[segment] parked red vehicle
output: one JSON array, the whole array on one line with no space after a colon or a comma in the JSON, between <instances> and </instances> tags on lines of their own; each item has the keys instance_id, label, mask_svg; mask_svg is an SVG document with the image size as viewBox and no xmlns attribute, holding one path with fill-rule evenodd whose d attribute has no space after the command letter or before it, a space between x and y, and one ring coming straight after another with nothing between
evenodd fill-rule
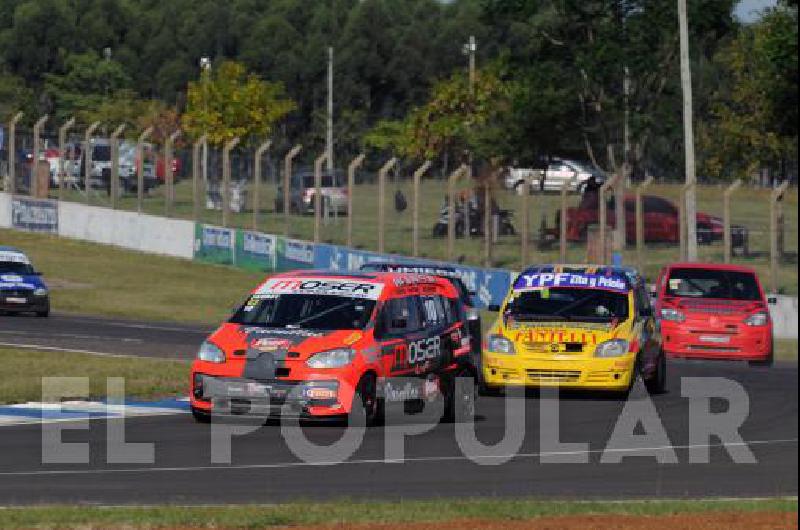
<instances>
[{"instance_id":1,"label":"parked red vehicle","mask_svg":"<svg viewBox=\"0 0 800 530\"><path fill-rule=\"evenodd\" d=\"M730 265L690 263L674 263L662 269L656 284L657 295L656 312L660 319L664 349L668 357L744 360L752 364L769 365L773 362L772 324L763 290L755 271L749 267Z\"/></svg>"},{"instance_id":2,"label":"parked red vehicle","mask_svg":"<svg viewBox=\"0 0 800 530\"><path fill-rule=\"evenodd\" d=\"M644 195L643 200L644 237L646 242L670 243L677 244L679 240L679 212L677 206L668 200L658 196ZM588 194L583 196L581 203L577 208L567 208L567 237L569 241L576 242L586 241L588 225L599 223L597 195ZM708 244L723 239L723 219L701 212L697 212L696 217L698 243ZM626 241L631 244L635 242L635 195L625 195ZM732 225L732 244L734 248L747 250L747 229L742 226ZM616 222L613 198L607 202L607 225L615 228Z\"/></svg>"}]
</instances>

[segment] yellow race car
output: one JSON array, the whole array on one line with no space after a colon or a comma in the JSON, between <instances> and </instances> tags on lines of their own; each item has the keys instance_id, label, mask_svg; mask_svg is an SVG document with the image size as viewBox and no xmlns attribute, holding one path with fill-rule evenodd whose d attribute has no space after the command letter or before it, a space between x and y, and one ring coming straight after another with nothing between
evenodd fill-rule
<instances>
[{"instance_id":1,"label":"yellow race car","mask_svg":"<svg viewBox=\"0 0 800 530\"><path fill-rule=\"evenodd\" d=\"M555 386L568 388L626 392L631 388L637 374L641 374L649 390L654 393L663 392L666 384L666 363L659 326L655 318L643 279L633 268L581 265L544 265L530 268L518 276L502 305L489 308L500 312L500 316L490 329L483 344L482 371L484 388L490 393L506 386Z\"/></svg>"}]
</instances>

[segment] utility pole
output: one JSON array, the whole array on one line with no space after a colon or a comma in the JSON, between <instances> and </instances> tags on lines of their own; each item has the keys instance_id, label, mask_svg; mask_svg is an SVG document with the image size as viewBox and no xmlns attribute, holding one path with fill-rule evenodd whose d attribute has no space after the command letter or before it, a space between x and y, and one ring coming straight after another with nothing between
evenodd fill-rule
<instances>
[{"instance_id":1,"label":"utility pole","mask_svg":"<svg viewBox=\"0 0 800 530\"><path fill-rule=\"evenodd\" d=\"M477 49L476 40L473 34L469 38L468 48L469 62L469 80L470 94L474 94L475 74L475 53Z\"/></svg>"},{"instance_id":2,"label":"utility pole","mask_svg":"<svg viewBox=\"0 0 800 530\"><path fill-rule=\"evenodd\" d=\"M328 46L328 88L327 111L327 129L326 140L327 162L327 168L329 173L333 174L334 168L333 141L333 46Z\"/></svg>"},{"instance_id":3,"label":"utility pole","mask_svg":"<svg viewBox=\"0 0 800 530\"><path fill-rule=\"evenodd\" d=\"M678 8L680 47L681 80L683 99L683 119L685 154L686 187L685 210L687 234L686 246L686 260L691 261L697 261L696 192L695 194L696 175L693 130L693 122L691 72L689 58L688 26L686 0L678 0Z\"/></svg>"}]
</instances>

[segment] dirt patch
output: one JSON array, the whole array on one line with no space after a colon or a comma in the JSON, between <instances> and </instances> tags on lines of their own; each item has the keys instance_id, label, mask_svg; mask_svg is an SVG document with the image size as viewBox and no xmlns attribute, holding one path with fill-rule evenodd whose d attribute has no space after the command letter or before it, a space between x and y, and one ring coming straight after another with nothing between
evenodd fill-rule
<instances>
[{"instance_id":1,"label":"dirt patch","mask_svg":"<svg viewBox=\"0 0 800 530\"><path fill-rule=\"evenodd\" d=\"M75 281L58 278L47 278L46 281L50 289L85 289L94 287L92 284L79 282Z\"/></svg>"},{"instance_id":2,"label":"dirt patch","mask_svg":"<svg viewBox=\"0 0 800 530\"><path fill-rule=\"evenodd\" d=\"M584 515L553 517L543 517L524 521L464 519L441 522L396 523L374 524L341 524L313 526L283 526L274 528L288 528L292 530L365 530L369 529L386 530L459 530L469 529L492 530L596 530L604 529L625 530L651 530L655 528L673 530L727 530L732 529L763 530L798 529L798 512L714 512L712 513L682 514L657 516L613 515ZM194 527L174 527L169 530L202 530Z\"/></svg>"}]
</instances>

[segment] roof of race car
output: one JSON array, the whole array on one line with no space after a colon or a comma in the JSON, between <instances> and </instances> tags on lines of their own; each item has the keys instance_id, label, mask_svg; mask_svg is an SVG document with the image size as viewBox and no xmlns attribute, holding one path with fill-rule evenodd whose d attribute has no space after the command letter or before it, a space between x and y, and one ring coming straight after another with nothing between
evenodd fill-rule
<instances>
[{"instance_id":1,"label":"roof of race car","mask_svg":"<svg viewBox=\"0 0 800 530\"><path fill-rule=\"evenodd\" d=\"M426 263L422 262L403 262L381 261L376 261L363 264L360 269L362 271L386 272L407 273L419 273L450 277L459 277L456 268L451 266Z\"/></svg>"},{"instance_id":2,"label":"roof of race car","mask_svg":"<svg viewBox=\"0 0 800 530\"><path fill-rule=\"evenodd\" d=\"M530 267L518 275L513 284L514 290L522 290L555 287L577 287L593 289L601 289L619 292L628 292L636 282L642 281L641 276L633 267L622 267L603 265L580 264L576 265L566 264L546 264Z\"/></svg>"},{"instance_id":3,"label":"roof of race car","mask_svg":"<svg viewBox=\"0 0 800 530\"><path fill-rule=\"evenodd\" d=\"M30 261L26 254L20 250L14 247L8 246L0 246L0 261L8 261L29 264Z\"/></svg>"},{"instance_id":4,"label":"roof of race car","mask_svg":"<svg viewBox=\"0 0 800 530\"><path fill-rule=\"evenodd\" d=\"M371 292L368 297L376 300L380 297L384 287L392 289L424 284L435 285L449 289L456 290L448 280L432 275L411 273L385 272L364 273L317 270L294 271L282 272L271 276L256 288L255 292L277 289L284 292L299 290L305 292L317 292L326 291L329 295L334 291L342 291L337 294L344 294L344 290L351 294L366 294L366 286L363 293L358 293L358 286L375 285L381 287L377 290ZM309 283L314 280L320 280L326 285L316 285L311 288L298 285L294 286L284 285L287 281L308 279ZM330 280L337 283L336 287L324 280ZM358 281L366 282L358 285Z\"/></svg>"},{"instance_id":5,"label":"roof of race car","mask_svg":"<svg viewBox=\"0 0 800 530\"><path fill-rule=\"evenodd\" d=\"M671 263L667 265L667 269L686 268L698 269L719 270L742 272L746 272L755 274L755 270L749 266L731 264L715 263L685 262L678 262L676 263Z\"/></svg>"}]
</instances>

